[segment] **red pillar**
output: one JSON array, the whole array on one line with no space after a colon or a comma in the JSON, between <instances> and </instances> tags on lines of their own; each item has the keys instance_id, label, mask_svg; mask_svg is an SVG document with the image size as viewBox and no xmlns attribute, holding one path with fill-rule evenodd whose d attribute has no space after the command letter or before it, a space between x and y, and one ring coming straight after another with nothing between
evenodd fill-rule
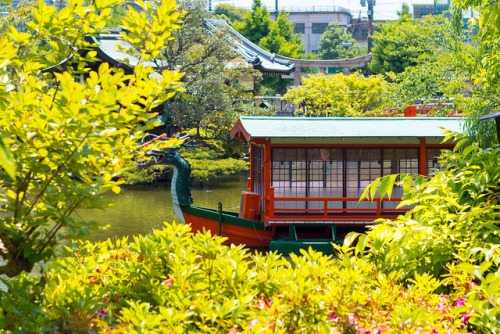
<instances>
[{"instance_id":1,"label":"red pillar","mask_svg":"<svg viewBox=\"0 0 500 334\"><path fill-rule=\"evenodd\" d=\"M420 166L419 170L420 174L426 176L427 174L427 165L426 146L426 142L425 138L420 138L420 148L419 146L420 154Z\"/></svg>"},{"instance_id":2,"label":"red pillar","mask_svg":"<svg viewBox=\"0 0 500 334\"><path fill-rule=\"evenodd\" d=\"M265 199L264 217L269 217L271 207L274 207L274 199L271 195L271 147L270 140L266 140L264 147L264 162L263 160L264 171L263 186Z\"/></svg>"}]
</instances>

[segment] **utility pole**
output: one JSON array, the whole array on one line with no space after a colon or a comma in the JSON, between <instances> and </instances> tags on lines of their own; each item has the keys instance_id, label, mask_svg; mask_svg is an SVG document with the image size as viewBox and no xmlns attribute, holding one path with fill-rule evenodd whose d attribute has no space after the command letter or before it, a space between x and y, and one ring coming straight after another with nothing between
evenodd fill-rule
<instances>
[{"instance_id":1,"label":"utility pole","mask_svg":"<svg viewBox=\"0 0 500 334\"><path fill-rule=\"evenodd\" d=\"M369 55L371 53L372 45L372 37L371 39L372 33L373 9L373 8L376 0L360 0L361 7L365 7L368 2L368 8L367 12L368 18L367 45L367 49ZM371 71L369 67L368 68L367 73L368 77L371 76Z\"/></svg>"},{"instance_id":2,"label":"utility pole","mask_svg":"<svg viewBox=\"0 0 500 334\"><path fill-rule=\"evenodd\" d=\"M365 7L367 3L368 4L368 8L367 12L368 18L368 34L367 39L368 53L371 53L372 45L372 37L371 39L372 31L373 12L373 8L375 5L375 1L377 0L360 0L361 7Z\"/></svg>"},{"instance_id":3,"label":"utility pole","mask_svg":"<svg viewBox=\"0 0 500 334\"><path fill-rule=\"evenodd\" d=\"M279 12L278 7L278 0L275 0L275 21L279 20L278 19Z\"/></svg>"}]
</instances>

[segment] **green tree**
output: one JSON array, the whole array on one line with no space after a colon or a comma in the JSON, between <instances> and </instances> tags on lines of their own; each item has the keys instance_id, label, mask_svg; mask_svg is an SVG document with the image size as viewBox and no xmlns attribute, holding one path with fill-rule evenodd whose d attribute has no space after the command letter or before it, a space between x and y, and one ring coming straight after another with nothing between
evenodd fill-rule
<instances>
[{"instance_id":1,"label":"green tree","mask_svg":"<svg viewBox=\"0 0 500 334\"><path fill-rule=\"evenodd\" d=\"M240 8L232 5L226 4L219 4L214 8L214 13L218 18L225 19L231 22L237 21L240 22L244 20L245 15L249 12L248 10L244 8Z\"/></svg>"},{"instance_id":2,"label":"green tree","mask_svg":"<svg viewBox=\"0 0 500 334\"><path fill-rule=\"evenodd\" d=\"M243 35L255 44L259 44L260 40L268 35L270 31L270 27L272 22L270 18L270 14L266 8L262 6L262 0L253 0L252 7L251 11L246 14L244 18L243 22L234 22L233 27Z\"/></svg>"},{"instance_id":3,"label":"green tree","mask_svg":"<svg viewBox=\"0 0 500 334\"><path fill-rule=\"evenodd\" d=\"M302 84L289 90L283 98L306 107L296 111L306 116L362 116L369 112L374 115L377 109L384 105L390 86L381 76L372 76L368 78L361 76L357 73L347 76L339 74L329 76L321 74L312 75L304 79Z\"/></svg>"},{"instance_id":4,"label":"green tree","mask_svg":"<svg viewBox=\"0 0 500 334\"><path fill-rule=\"evenodd\" d=\"M339 59L352 58L360 56L364 53L362 49L350 33L346 32L343 26L335 22L333 22L328 25L319 42L318 53L320 59Z\"/></svg>"},{"instance_id":5,"label":"green tree","mask_svg":"<svg viewBox=\"0 0 500 334\"><path fill-rule=\"evenodd\" d=\"M407 14L402 14L400 20L388 23L382 27L382 33L376 34L374 38L382 43L376 43L376 49L373 54L374 58L370 66L374 72L380 71L388 76L396 83L391 106L433 102L451 102L460 103L476 88L470 83L472 63L471 55L475 52L474 47L463 42L465 35L458 35L454 33L451 21L442 16L430 15L421 20L413 20Z\"/></svg>"},{"instance_id":6,"label":"green tree","mask_svg":"<svg viewBox=\"0 0 500 334\"><path fill-rule=\"evenodd\" d=\"M10 30L11 25L21 32L30 31L28 26L34 19L33 9L37 6L35 1L22 1L17 4L17 9L10 5L6 8L6 15L0 16L0 34L7 34ZM43 57L39 61L45 61L46 65L57 63L63 60L63 54L57 52L51 45L51 43L60 43L68 48L70 42L56 33L57 34L48 34L37 39L31 41L32 44L19 51L22 54L28 53L34 51Z\"/></svg>"},{"instance_id":7,"label":"green tree","mask_svg":"<svg viewBox=\"0 0 500 334\"><path fill-rule=\"evenodd\" d=\"M269 52L274 53L293 58L298 58L302 56L304 52L304 45L299 34L294 34L294 22L288 21L288 14L282 11L275 22L270 21L270 15L266 8L262 6L261 0L254 0L251 12L247 13L243 22L233 24L234 28L251 41ZM266 76L261 84L274 93L284 94L291 81L283 79L278 76Z\"/></svg>"},{"instance_id":8,"label":"green tree","mask_svg":"<svg viewBox=\"0 0 500 334\"><path fill-rule=\"evenodd\" d=\"M138 2L144 13L139 13L130 8L122 22L128 33L121 36L132 47L123 51L140 58L133 74L125 75L122 70L109 68L107 63L102 64L96 72L86 68L87 62L96 61L93 51L84 58L74 50L90 49L94 46L85 42L84 35L97 36L105 25L112 6L119 5L121 1L102 1L77 2L58 11L41 0L33 11L33 20L28 22L25 30L20 31L14 27L0 37L0 99L0 135L11 158L16 167L13 180L6 171L0 171L0 255L4 261L0 268L0 274L14 276L24 271L31 271L35 262L50 259L59 240L77 237L96 227L96 223L79 221L71 215L77 207L102 207L106 204L100 194L111 189L118 193L121 181L114 179L137 146L136 141L148 127L144 125L150 116L150 111L178 91L181 74L175 71L163 71L158 79L150 75L155 71L142 63L158 56L160 49L171 36L171 31L176 28L181 15L176 9L175 1ZM71 72L50 75L41 75L39 70L47 65L47 59L30 46L36 45L47 36L51 37L50 45L57 56L71 61L73 70L82 80L75 81ZM61 41L69 41L69 48L66 44Z\"/></svg>"},{"instance_id":9,"label":"green tree","mask_svg":"<svg viewBox=\"0 0 500 334\"><path fill-rule=\"evenodd\" d=\"M500 63L498 60L500 56L500 9L499 4L495 2L494 4L477 0L454 0L452 3L451 11L454 24L457 31L463 30L462 10L472 10L478 14L469 22L478 29L477 33L474 37L478 51L475 55L476 57L474 78L477 83L482 85L484 89L498 92L499 83Z\"/></svg>"},{"instance_id":10,"label":"green tree","mask_svg":"<svg viewBox=\"0 0 500 334\"><path fill-rule=\"evenodd\" d=\"M447 113L453 110L461 110L463 114L468 115L465 121L465 128L472 141L481 143L483 147L493 146L497 143L494 122L478 122L479 117L500 107L499 95L495 85L488 84L495 75L488 69L482 69L482 62L485 57L484 49L479 42L472 44L466 42L470 40L471 30L467 29L456 29L453 25L457 23L442 16L429 15L422 20L412 20L406 15L402 15L408 19L389 24L394 29L390 35L386 35L393 47L398 49L392 55L401 55L396 57L398 65L407 54L406 62L411 64L395 75L388 74L395 83L392 95L388 102L388 107L399 106L404 107L411 104L431 103L449 103L453 102L453 106L442 112ZM392 65L389 60L391 47L381 53L386 57L385 70L390 70ZM489 78L479 78L479 73L484 70L489 72ZM377 63L375 58L371 65L373 70Z\"/></svg>"},{"instance_id":11,"label":"green tree","mask_svg":"<svg viewBox=\"0 0 500 334\"><path fill-rule=\"evenodd\" d=\"M246 87L243 83L244 78L250 83L260 80L260 73L248 68L235 53L231 44L226 41L227 32L223 25L211 26L209 34L207 27L212 22L204 20L209 15L205 0L183 0L178 2L181 10L187 12L180 29L172 33L175 39L166 42L163 53L169 70L177 69L185 74L183 78L185 91L177 95L165 105L165 111L170 128L174 125L196 129L195 134L198 137L219 138L228 139L227 125L228 119L233 122L243 109L244 100L248 103L251 98L251 88ZM173 131L167 128L170 136ZM201 131L203 129L211 131Z\"/></svg>"},{"instance_id":12,"label":"green tree","mask_svg":"<svg viewBox=\"0 0 500 334\"><path fill-rule=\"evenodd\" d=\"M122 18L126 15L126 11L123 4L112 7L112 10L111 14L108 18L106 23L107 27L119 27L121 23Z\"/></svg>"},{"instance_id":13,"label":"green tree","mask_svg":"<svg viewBox=\"0 0 500 334\"><path fill-rule=\"evenodd\" d=\"M462 107L472 116L467 118L466 123L467 132L473 142L480 142L484 148L497 145L495 121L491 120L484 122L478 120L481 116L500 108L499 88L500 78L500 43L500 8L498 3L492 4L475 0L454 0L450 9L455 29L455 34L464 34L464 28L462 14L464 10L471 10L476 14L469 22L473 30L477 31L473 38L474 52L468 53L468 70L470 74L468 84L474 87L473 98Z\"/></svg>"},{"instance_id":14,"label":"green tree","mask_svg":"<svg viewBox=\"0 0 500 334\"><path fill-rule=\"evenodd\" d=\"M272 53L278 54L293 58L299 58L304 52L304 44L299 34L294 34L294 29L295 23L288 20L289 14L283 11L279 15L277 20L273 22L270 26L269 34L261 39L258 44L261 47Z\"/></svg>"},{"instance_id":15,"label":"green tree","mask_svg":"<svg viewBox=\"0 0 500 334\"><path fill-rule=\"evenodd\" d=\"M413 20L407 16L403 16L396 21L387 21L379 25L381 32L375 31L372 37L374 45L372 52L372 60L370 63L370 68L373 73L384 73L388 72L401 73L406 67L415 65L415 58L419 55L417 50L412 49L413 40L411 36L406 35L414 31L419 22ZM410 48L407 47L409 44Z\"/></svg>"},{"instance_id":16,"label":"green tree","mask_svg":"<svg viewBox=\"0 0 500 334\"><path fill-rule=\"evenodd\" d=\"M401 4L401 10L396 12L399 18L406 17L412 18L411 9L409 5L405 2Z\"/></svg>"}]
</instances>

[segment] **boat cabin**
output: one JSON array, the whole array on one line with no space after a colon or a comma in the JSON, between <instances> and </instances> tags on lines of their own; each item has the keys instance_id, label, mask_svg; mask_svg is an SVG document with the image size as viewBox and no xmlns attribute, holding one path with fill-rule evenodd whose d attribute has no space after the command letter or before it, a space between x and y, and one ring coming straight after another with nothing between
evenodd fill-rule
<instances>
[{"instance_id":1,"label":"boat cabin","mask_svg":"<svg viewBox=\"0 0 500 334\"><path fill-rule=\"evenodd\" d=\"M250 160L251 170L247 191L242 192L242 203L240 207L240 217L263 221L279 233L277 226L308 225L326 224L335 226L346 232L356 230L356 225L361 230L378 218L393 219L410 208L397 208L403 194L402 188L395 188L391 200L358 201L367 185L382 176L401 173L429 175L442 168L438 162L440 151L454 147L452 142L441 143L444 138L443 129L461 133L460 118L430 117L367 117L363 118L241 117L231 132L231 136L250 143Z\"/></svg>"}]
</instances>

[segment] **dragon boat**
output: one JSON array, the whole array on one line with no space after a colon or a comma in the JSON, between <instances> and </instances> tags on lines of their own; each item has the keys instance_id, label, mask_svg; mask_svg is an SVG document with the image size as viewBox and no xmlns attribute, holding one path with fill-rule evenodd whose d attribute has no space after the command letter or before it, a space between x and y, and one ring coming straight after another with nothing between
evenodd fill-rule
<instances>
[{"instance_id":1,"label":"dragon boat","mask_svg":"<svg viewBox=\"0 0 500 334\"><path fill-rule=\"evenodd\" d=\"M151 159L139 164L139 168L145 168L153 164L170 164L174 170L171 187L172 199L176 213L183 222L191 224L193 231L209 230L213 233L227 238L225 244L244 244L248 247L267 248L285 253L294 252L310 246L325 253L333 253L332 243L341 243L346 234L352 231L363 231L380 218L394 219L410 209L398 206L403 194L402 187L394 187L392 198L375 198L371 201L359 201L365 188L377 178L388 175L402 173L427 175L442 167L437 160L442 150L454 147L452 141L444 142L443 128L455 132L461 132L460 118L447 117L406 117L324 118L283 117L241 117L231 131L231 135L250 144L250 174L246 189L242 189L239 213L223 211L219 202L219 210L194 206L190 191L190 165L178 152L179 146L160 151L151 151L146 154Z\"/></svg>"}]
</instances>

